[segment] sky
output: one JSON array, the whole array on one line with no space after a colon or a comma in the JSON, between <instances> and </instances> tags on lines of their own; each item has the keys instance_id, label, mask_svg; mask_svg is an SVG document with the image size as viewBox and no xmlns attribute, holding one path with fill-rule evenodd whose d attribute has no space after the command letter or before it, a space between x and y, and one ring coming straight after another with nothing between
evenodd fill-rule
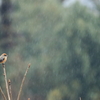
<instances>
[{"instance_id":1,"label":"sky","mask_svg":"<svg viewBox=\"0 0 100 100\"><path fill-rule=\"evenodd\" d=\"M69 6L77 1L78 1L83 5L91 9L95 9L95 5L92 1L88 0L64 0L63 5L64 7L68 7Z\"/></svg>"}]
</instances>

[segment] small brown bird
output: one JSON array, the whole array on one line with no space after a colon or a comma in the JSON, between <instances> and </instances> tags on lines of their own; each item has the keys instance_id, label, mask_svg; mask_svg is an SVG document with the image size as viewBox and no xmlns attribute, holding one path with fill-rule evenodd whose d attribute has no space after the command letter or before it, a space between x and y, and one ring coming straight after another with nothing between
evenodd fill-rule
<instances>
[{"instance_id":1,"label":"small brown bird","mask_svg":"<svg viewBox=\"0 0 100 100\"><path fill-rule=\"evenodd\" d=\"M4 64L7 60L8 55L5 53L3 53L0 57L0 64Z\"/></svg>"}]
</instances>

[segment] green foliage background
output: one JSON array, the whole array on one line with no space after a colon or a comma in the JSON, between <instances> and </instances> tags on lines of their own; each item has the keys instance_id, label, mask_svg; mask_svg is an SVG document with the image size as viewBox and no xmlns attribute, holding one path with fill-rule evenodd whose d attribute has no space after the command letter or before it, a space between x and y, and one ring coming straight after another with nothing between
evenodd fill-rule
<instances>
[{"instance_id":1,"label":"green foliage background","mask_svg":"<svg viewBox=\"0 0 100 100\"><path fill-rule=\"evenodd\" d=\"M8 77L11 79L12 83L13 94L13 98L16 98L17 94L23 75L28 63L31 63L31 67L27 77L23 92L21 98L24 100L29 97L33 100L78 100L80 96L84 100L99 100L100 96L100 60L99 62L100 56L100 21L99 8L97 14L90 11L85 7L79 4L78 2L68 8L64 8L59 0L11 0L14 7L13 13L11 15L13 20L12 27L16 35L13 39L14 42L16 42L16 45L8 51L8 56L9 54L8 60L6 64ZM1 74L2 85L4 88L3 79ZM1 53L5 50L2 47L0 51ZM4 39L3 42L0 43L0 45L4 43ZM2 70L1 73L2 75Z\"/></svg>"}]
</instances>

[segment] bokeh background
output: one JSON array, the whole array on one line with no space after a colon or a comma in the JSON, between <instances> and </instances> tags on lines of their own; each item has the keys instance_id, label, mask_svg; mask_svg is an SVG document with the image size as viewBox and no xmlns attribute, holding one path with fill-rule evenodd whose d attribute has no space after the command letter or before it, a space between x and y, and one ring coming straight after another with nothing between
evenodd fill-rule
<instances>
[{"instance_id":1,"label":"bokeh background","mask_svg":"<svg viewBox=\"0 0 100 100\"><path fill-rule=\"evenodd\" d=\"M21 82L28 63L31 63L31 67L27 75L21 96L21 100L27 100L28 97L32 100L79 100L79 96L84 100L100 100L100 0L87 0L86 5L85 6L83 2L79 2L82 0L77 0L73 3L69 3L68 0L10 0L0 0L0 12L1 10L0 19L0 55L4 52L8 54L8 60L6 64L7 75L8 79L12 79L11 80L13 95L13 99L16 99ZM0 64L0 85L6 93L2 67ZM90 7L90 3L93 5ZM2 98L1 93L0 98Z\"/></svg>"}]
</instances>

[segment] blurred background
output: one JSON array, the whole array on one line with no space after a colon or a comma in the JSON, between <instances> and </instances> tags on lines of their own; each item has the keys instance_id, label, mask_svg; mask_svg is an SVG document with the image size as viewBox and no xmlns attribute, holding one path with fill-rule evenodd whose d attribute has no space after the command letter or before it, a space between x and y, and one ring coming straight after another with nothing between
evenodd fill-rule
<instances>
[{"instance_id":1,"label":"blurred background","mask_svg":"<svg viewBox=\"0 0 100 100\"><path fill-rule=\"evenodd\" d=\"M0 17L0 54L4 53L4 52L8 54L8 60L6 63L6 67L8 79L11 79L12 84L13 98L16 99L22 79L28 63L31 63L31 67L27 75L21 96L21 100L27 100L28 97L32 100L79 100L79 96L84 100L100 100L100 0L0 0L0 12L1 10ZM0 83L5 93L5 84L3 74L2 66L0 65ZM1 93L0 98L2 98Z\"/></svg>"}]
</instances>

